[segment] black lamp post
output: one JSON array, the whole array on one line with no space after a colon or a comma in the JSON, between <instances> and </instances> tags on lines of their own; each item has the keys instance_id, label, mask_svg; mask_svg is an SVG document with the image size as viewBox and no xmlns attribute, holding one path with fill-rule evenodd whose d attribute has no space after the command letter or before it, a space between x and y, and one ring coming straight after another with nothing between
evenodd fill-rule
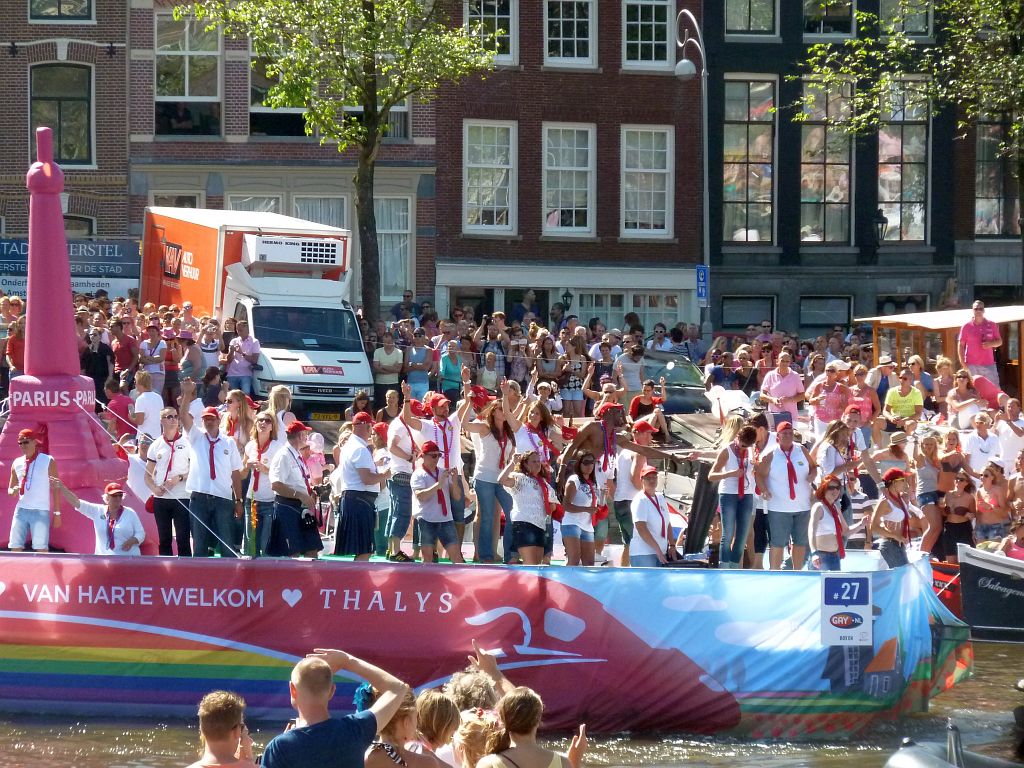
<instances>
[{"instance_id":1,"label":"black lamp post","mask_svg":"<svg viewBox=\"0 0 1024 768\"><path fill-rule=\"evenodd\" d=\"M566 290L560 297L565 311L567 314L571 307L574 297L574 296L567 288Z\"/></svg>"},{"instance_id":2,"label":"black lamp post","mask_svg":"<svg viewBox=\"0 0 1024 768\"><path fill-rule=\"evenodd\" d=\"M872 221L873 225L874 223L876 238L876 246L880 246L884 243L888 228L888 220L885 216L882 209L880 207Z\"/></svg>"}]
</instances>

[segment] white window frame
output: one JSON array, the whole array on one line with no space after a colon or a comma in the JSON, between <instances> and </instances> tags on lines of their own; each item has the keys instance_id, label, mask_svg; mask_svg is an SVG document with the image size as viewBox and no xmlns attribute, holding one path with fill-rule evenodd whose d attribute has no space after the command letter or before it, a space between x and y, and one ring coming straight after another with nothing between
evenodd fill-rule
<instances>
[{"instance_id":1,"label":"white window frame","mask_svg":"<svg viewBox=\"0 0 1024 768\"><path fill-rule=\"evenodd\" d=\"M403 231L393 230L381 231L379 220L377 224L378 248L381 235L396 234L407 234L408 252L406 270L406 284L402 286L403 290L412 289L415 293L416 259L416 242L415 238L416 226L416 212L413 195L392 195L374 195L374 202L386 200L406 200L408 215L408 229ZM382 293L380 297L381 303L401 301L401 292L396 295Z\"/></svg>"},{"instance_id":2,"label":"white window frame","mask_svg":"<svg viewBox=\"0 0 1024 768\"><path fill-rule=\"evenodd\" d=\"M800 237L801 247L839 247L853 245L856 227L856 140L852 137L848 137L848 194L847 207L848 225L845 238L841 240L804 240L802 231ZM826 142L829 136L840 131L840 128L830 126L826 121L808 120L801 126L822 127ZM827 162L815 163L805 162L802 155L803 141L801 137L800 169L802 186L803 170L804 165L820 166L825 174L830 166L834 167L843 164ZM813 80L805 77L801 82L803 90L802 98L807 98L809 87L813 86ZM823 199L817 203L823 206L824 220L827 220L828 207L832 204L827 201L828 189ZM852 102L855 86L851 80L848 84L850 91L848 99ZM801 199L801 223L804 203ZM825 98L829 97L826 91Z\"/></svg>"},{"instance_id":3,"label":"white window frame","mask_svg":"<svg viewBox=\"0 0 1024 768\"><path fill-rule=\"evenodd\" d=\"M887 126L925 125L925 160L922 164L926 175L923 199L921 203L925 218L922 239L907 239L889 236L894 230L894 222L888 217L887 235L880 247L926 245L931 243L932 210L933 192L932 188L933 176L933 128L934 114L933 105L930 99L926 103L927 116L925 120L889 119L882 119L885 109L884 105L879 117L878 134ZM899 201L884 201L878 198L878 206L885 214L891 205L900 209L900 222L895 226L902 227L903 209L914 202L903 200L903 188L905 184L904 166L919 164L904 160L902 154L899 160L901 192ZM875 177L876 185L881 186L880 173L882 165L892 165L897 163L887 162L883 163L877 155ZM903 78L902 83L920 83L926 79L920 75ZM904 135L901 129L901 153Z\"/></svg>"},{"instance_id":4,"label":"white window frame","mask_svg":"<svg viewBox=\"0 0 1024 768\"><path fill-rule=\"evenodd\" d=\"M154 28L154 38L153 97L155 102L211 103L215 101L223 105L223 91L224 65L223 36L217 31L217 51L204 51L160 52L157 47L159 19L173 18L170 13L159 12L154 14L153 18ZM157 93L157 75L158 67L155 63L162 57L186 58L186 92L188 88L188 60L192 55L215 57L217 62L217 92L215 96L162 96ZM194 19L188 18L188 24L194 23ZM223 131L224 118L222 114L221 125ZM188 39L188 33L186 32L186 44Z\"/></svg>"},{"instance_id":5,"label":"white window frame","mask_svg":"<svg viewBox=\"0 0 1024 768\"><path fill-rule=\"evenodd\" d=\"M772 197L772 232L769 240L727 240L721 228L724 218L724 194L722 204L723 220L720 224L719 235L723 247L739 246L744 248L773 247L778 244L778 229L779 213L778 209L779 123L779 115L776 111L772 118L773 134L772 164L773 172ZM723 75L724 81L758 82L769 81L774 84L774 105L778 110L780 93L779 75L745 72L730 72ZM724 173L725 160L723 144L722 167ZM726 123L723 112L722 130ZM719 179L718 183L723 184L725 180Z\"/></svg>"},{"instance_id":6,"label":"white window frame","mask_svg":"<svg viewBox=\"0 0 1024 768\"><path fill-rule=\"evenodd\" d=\"M94 170L98 169L97 121L96 92L96 74L94 64L74 61L39 61L32 62L28 69L28 76L26 80L26 101L27 107L26 114L28 127L31 125L32 87L32 72L35 67L58 66L78 67L88 69L90 81L89 106L89 121L90 161L85 163L77 163L65 161L59 161L71 171ZM35 146L33 142L29 147L28 159L30 163L34 161ZM54 135L54 156L58 157L58 148L56 144L59 137Z\"/></svg>"},{"instance_id":7,"label":"white window frame","mask_svg":"<svg viewBox=\"0 0 1024 768\"><path fill-rule=\"evenodd\" d=\"M543 122L541 133L541 173L542 179L541 202L542 232L544 236L561 237L591 237L596 235L596 160L597 156L596 137L596 125L591 123ZM549 130L563 130L586 131L588 136L587 201L587 227L568 227L552 226L547 223L547 194L548 190L547 137ZM554 168L550 170L569 170L579 172L580 168Z\"/></svg>"},{"instance_id":8,"label":"white window frame","mask_svg":"<svg viewBox=\"0 0 1024 768\"><path fill-rule=\"evenodd\" d=\"M519 0L508 0L509 6L510 25L507 31L509 36L509 54L494 55L494 63L498 65L505 65L509 66L518 64L519 58ZM470 21L469 12L469 4L472 0L463 0L463 24L468 29Z\"/></svg>"},{"instance_id":9,"label":"white window frame","mask_svg":"<svg viewBox=\"0 0 1024 768\"><path fill-rule=\"evenodd\" d=\"M240 193L234 193L226 195L226 200L229 210L251 210L249 209L241 209L234 207L237 200L248 198L261 198L277 201L277 208L275 213L281 213L283 210L283 196L278 194L257 193L259 192L247 193L242 192Z\"/></svg>"},{"instance_id":10,"label":"white window frame","mask_svg":"<svg viewBox=\"0 0 1024 768\"><path fill-rule=\"evenodd\" d=\"M749 30L731 31L726 28L725 33L726 40L742 40L746 42L755 41L764 41L768 40L773 41L779 37L779 16L781 11L780 4L780 0L768 0L774 4L773 15L773 26L771 30L763 31ZM727 19L727 11L726 4L727 0L723 0L722 5L723 20ZM752 2L755 0L744 0L748 2ZM723 25L727 22L723 21Z\"/></svg>"},{"instance_id":11,"label":"white window frame","mask_svg":"<svg viewBox=\"0 0 1024 768\"><path fill-rule=\"evenodd\" d=\"M549 35L548 0L542 0L544 7L544 65L550 67L558 67L588 69L597 67L598 58L597 46L598 42L598 0L574 0L578 2L585 2L590 6L588 31L589 35L588 42L589 56L585 58L581 57L553 57L549 55ZM565 0L551 0L557 2Z\"/></svg>"},{"instance_id":12,"label":"white window frame","mask_svg":"<svg viewBox=\"0 0 1024 768\"><path fill-rule=\"evenodd\" d=\"M351 230L350 223L348 196L335 194L293 194L291 197L291 204L292 215L297 218L304 218L297 209L297 203L301 200L340 200L343 214L343 221L339 228ZM337 225L327 225L330 226L339 226Z\"/></svg>"},{"instance_id":13,"label":"white window frame","mask_svg":"<svg viewBox=\"0 0 1024 768\"><path fill-rule=\"evenodd\" d=\"M206 195L205 191L184 189L164 190L166 189L157 189L149 191L148 198L148 204L152 206L156 205L155 200L156 196L192 196L196 197L198 208L206 208Z\"/></svg>"},{"instance_id":14,"label":"white window frame","mask_svg":"<svg viewBox=\"0 0 1024 768\"><path fill-rule=\"evenodd\" d=\"M621 23L622 69L627 70L673 70L676 62L676 48L674 30L677 10L675 0L626 0L622 1ZM633 5L649 5L653 7L662 6L667 7L666 37L666 57L664 61L629 60L627 56L627 42L626 38L627 22L627 8Z\"/></svg>"},{"instance_id":15,"label":"white window frame","mask_svg":"<svg viewBox=\"0 0 1024 768\"><path fill-rule=\"evenodd\" d=\"M462 196L462 232L469 234L516 234L518 225L518 125L517 121L505 121L464 119L463 124ZM507 226L472 224L468 224L469 203L468 198L468 140L470 126L491 126L510 129L509 173L508 178L509 191L508 198L508 222ZM498 166L480 166L493 168Z\"/></svg>"},{"instance_id":16,"label":"white window frame","mask_svg":"<svg viewBox=\"0 0 1024 768\"><path fill-rule=\"evenodd\" d=\"M623 124L620 128L620 237L627 238L661 239L672 238L674 233L674 201L675 167L674 126L663 125ZM665 229L659 230L626 229L626 173L644 173L640 170L630 171L626 166L626 134L631 131L659 132L667 134L666 152L667 164L665 171L647 171L667 176L666 195Z\"/></svg>"}]
</instances>

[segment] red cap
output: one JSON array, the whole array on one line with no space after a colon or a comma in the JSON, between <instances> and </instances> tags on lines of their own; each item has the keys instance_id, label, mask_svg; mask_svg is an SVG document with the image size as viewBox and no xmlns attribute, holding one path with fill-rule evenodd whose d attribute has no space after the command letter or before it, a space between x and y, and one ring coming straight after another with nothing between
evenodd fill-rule
<instances>
[{"instance_id":1,"label":"red cap","mask_svg":"<svg viewBox=\"0 0 1024 768\"><path fill-rule=\"evenodd\" d=\"M643 433L645 432L654 433L659 430L648 421L636 421L632 428L633 433Z\"/></svg>"},{"instance_id":2,"label":"red cap","mask_svg":"<svg viewBox=\"0 0 1024 768\"><path fill-rule=\"evenodd\" d=\"M285 430L286 434L290 436L296 434L307 431L312 431L312 429L300 421L297 420L290 423Z\"/></svg>"},{"instance_id":3,"label":"red cap","mask_svg":"<svg viewBox=\"0 0 1024 768\"><path fill-rule=\"evenodd\" d=\"M622 410L623 406L621 404L612 402L605 402L594 408L594 416L597 418L601 418L609 411L619 409L617 410Z\"/></svg>"},{"instance_id":4,"label":"red cap","mask_svg":"<svg viewBox=\"0 0 1024 768\"><path fill-rule=\"evenodd\" d=\"M258 410L258 405L247 393L245 396L247 404L250 409L254 411Z\"/></svg>"},{"instance_id":5,"label":"red cap","mask_svg":"<svg viewBox=\"0 0 1024 768\"><path fill-rule=\"evenodd\" d=\"M211 406L203 409L201 416L202 419L211 418L220 419L220 414L217 408Z\"/></svg>"},{"instance_id":6,"label":"red cap","mask_svg":"<svg viewBox=\"0 0 1024 768\"><path fill-rule=\"evenodd\" d=\"M34 431L30 429L24 429L19 432L18 437L19 439L38 440L38 437Z\"/></svg>"},{"instance_id":7,"label":"red cap","mask_svg":"<svg viewBox=\"0 0 1024 768\"><path fill-rule=\"evenodd\" d=\"M888 485L897 480L907 478L907 473L895 467L888 469L883 475L882 477L884 485Z\"/></svg>"},{"instance_id":8,"label":"red cap","mask_svg":"<svg viewBox=\"0 0 1024 768\"><path fill-rule=\"evenodd\" d=\"M431 391L427 393L423 400L423 406L433 409L436 404L444 403L448 403L448 400L443 393Z\"/></svg>"},{"instance_id":9,"label":"red cap","mask_svg":"<svg viewBox=\"0 0 1024 768\"><path fill-rule=\"evenodd\" d=\"M374 420L372 416L364 411L360 411L353 416L352 423L355 424L373 424Z\"/></svg>"},{"instance_id":10,"label":"red cap","mask_svg":"<svg viewBox=\"0 0 1024 768\"><path fill-rule=\"evenodd\" d=\"M853 404L846 407L844 411L844 415L849 415L855 413L862 415L861 407L857 405Z\"/></svg>"},{"instance_id":11,"label":"red cap","mask_svg":"<svg viewBox=\"0 0 1024 768\"><path fill-rule=\"evenodd\" d=\"M420 447L420 453L422 454L435 452L440 453L440 447L435 441L429 440L423 443Z\"/></svg>"},{"instance_id":12,"label":"red cap","mask_svg":"<svg viewBox=\"0 0 1024 768\"><path fill-rule=\"evenodd\" d=\"M378 422L373 425L373 430L378 437L382 440L386 442L388 433L388 424L384 422Z\"/></svg>"},{"instance_id":13,"label":"red cap","mask_svg":"<svg viewBox=\"0 0 1024 768\"><path fill-rule=\"evenodd\" d=\"M640 474L641 478L651 475L658 475L658 470L655 466L648 465L642 470Z\"/></svg>"},{"instance_id":14,"label":"red cap","mask_svg":"<svg viewBox=\"0 0 1024 768\"><path fill-rule=\"evenodd\" d=\"M409 402L411 414L417 418L423 418L427 415L421 402L415 399L410 399Z\"/></svg>"},{"instance_id":15,"label":"red cap","mask_svg":"<svg viewBox=\"0 0 1024 768\"><path fill-rule=\"evenodd\" d=\"M789 421L782 421L777 424L775 430L777 434L783 431L788 430L792 430L794 425Z\"/></svg>"},{"instance_id":16,"label":"red cap","mask_svg":"<svg viewBox=\"0 0 1024 768\"><path fill-rule=\"evenodd\" d=\"M497 398L491 396L486 388L474 384L471 388L472 393L470 398L474 410L479 411L483 410L490 402Z\"/></svg>"},{"instance_id":17,"label":"red cap","mask_svg":"<svg viewBox=\"0 0 1024 768\"><path fill-rule=\"evenodd\" d=\"M104 491L104 495L114 495L118 494L123 495L125 492L121 484L116 482L111 482L105 486Z\"/></svg>"}]
</instances>

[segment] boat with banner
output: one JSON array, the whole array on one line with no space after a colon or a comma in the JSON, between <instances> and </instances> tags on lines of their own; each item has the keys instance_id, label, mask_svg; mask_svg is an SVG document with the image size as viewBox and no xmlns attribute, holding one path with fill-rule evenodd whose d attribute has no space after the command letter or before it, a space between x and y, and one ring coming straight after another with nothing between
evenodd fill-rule
<instances>
[{"instance_id":1,"label":"boat with banner","mask_svg":"<svg viewBox=\"0 0 1024 768\"><path fill-rule=\"evenodd\" d=\"M287 683L291 666L313 647L339 646L398 674L418 690L438 686L464 664L473 639L499 656L500 667L513 682L536 688L546 701L545 728L566 730L584 721L592 731L678 731L744 734L754 738L829 738L858 732L878 720L926 710L930 698L969 676L973 662L966 629L935 598L927 561L895 570L856 574L871 591L866 609L873 635L863 646L823 646L822 619L850 618L842 609L822 608L822 574L794 572L463 566L413 567L389 564L208 559L1 556L0 709L13 712L191 717L202 694L223 687L244 695L254 720L291 717ZM335 707L348 710L358 680L339 678Z\"/></svg>"},{"instance_id":2,"label":"boat with banner","mask_svg":"<svg viewBox=\"0 0 1024 768\"><path fill-rule=\"evenodd\" d=\"M964 620L970 625L972 639L999 641L1024 642L1024 562L961 544L958 549Z\"/></svg>"}]
</instances>

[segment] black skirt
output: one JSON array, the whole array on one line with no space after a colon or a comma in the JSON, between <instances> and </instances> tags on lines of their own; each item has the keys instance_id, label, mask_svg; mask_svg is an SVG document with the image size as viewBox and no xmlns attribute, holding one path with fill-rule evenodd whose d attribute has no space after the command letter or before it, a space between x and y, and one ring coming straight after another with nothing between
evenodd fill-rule
<instances>
[{"instance_id":1,"label":"black skirt","mask_svg":"<svg viewBox=\"0 0 1024 768\"><path fill-rule=\"evenodd\" d=\"M376 526L375 493L362 491L344 491L338 509L338 521L333 554L357 556L374 553L374 531Z\"/></svg>"},{"instance_id":2,"label":"black skirt","mask_svg":"<svg viewBox=\"0 0 1024 768\"><path fill-rule=\"evenodd\" d=\"M320 551L323 547L318 530L315 525L315 519L309 516L303 517L301 503L297 500L276 496L270 540L267 549L268 556L289 557L309 552ZM314 520L314 525L308 525L308 520Z\"/></svg>"}]
</instances>

